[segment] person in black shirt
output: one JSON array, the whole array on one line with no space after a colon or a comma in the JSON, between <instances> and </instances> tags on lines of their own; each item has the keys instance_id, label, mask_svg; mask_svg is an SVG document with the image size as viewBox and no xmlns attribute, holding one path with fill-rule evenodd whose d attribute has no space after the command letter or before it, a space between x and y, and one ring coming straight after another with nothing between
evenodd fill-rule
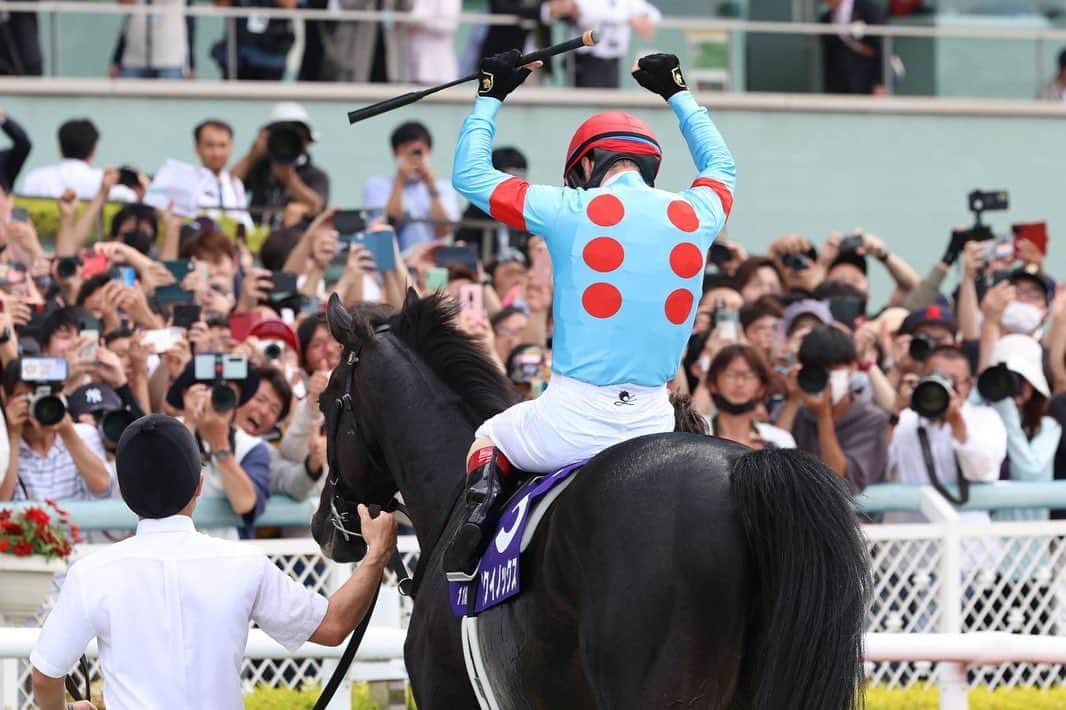
<instances>
[{"instance_id":1,"label":"person in black shirt","mask_svg":"<svg viewBox=\"0 0 1066 710\"><path fill-rule=\"evenodd\" d=\"M330 184L328 174L313 165L307 149L315 137L307 112L301 105L293 102L280 102L273 107L269 123L261 129L253 146L232 168L231 174L244 182L253 212L267 210L267 214L258 215L256 220L274 226L298 224L304 217L319 213L328 203Z\"/></svg>"},{"instance_id":2,"label":"person in black shirt","mask_svg":"<svg viewBox=\"0 0 1066 710\"><path fill-rule=\"evenodd\" d=\"M15 181L31 150L32 145L30 139L20 125L0 110L0 129L10 138L12 145L7 149L0 151L0 190L6 193L11 193L14 188Z\"/></svg>"}]
</instances>

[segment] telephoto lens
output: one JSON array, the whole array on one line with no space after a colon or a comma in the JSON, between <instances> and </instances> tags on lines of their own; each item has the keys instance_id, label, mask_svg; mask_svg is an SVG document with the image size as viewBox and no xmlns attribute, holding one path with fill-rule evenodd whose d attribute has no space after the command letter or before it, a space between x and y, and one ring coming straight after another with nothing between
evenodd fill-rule
<instances>
[{"instance_id":1,"label":"telephoto lens","mask_svg":"<svg viewBox=\"0 0 1066 710\"><path fill-rule=\"evenodd\" d=\"M800 388L805 392L812 395L822 392L828 384L829 373L826 368L819 366L803 365L797 375L797 382Z\"/></svg>"},{"instance_id":2,"label":"telephoto lens","mask_svg":"<svg viewBox=\"0 0 1066 710\"><path fill-rule=\"evenodd\" d=\"M222 383L217 383L212 387L211 394L211 403L216 412L222 413L230 411L236 406L237 396L233 389L227 385Z\"/></svg>"},{"instance_id":3,"label":"telephoto lens","mask_svg":"<svg viewBox=\"0 0 1066 710\"><path fill-rule=\"evenodd\" d=\"M41 394L37 395L31 395L29 405L30 415L43 426L52 426L59 423L65 415L67 410L65 401L59 396L51 394Z\"/></svg>"},{"instance_id":4,"label":"telephoto lens","mask_svg":"<svg viewBox=\"0 0 1066 710\"><path fill-rule=\"evenodd\" d=\"M910 358L916 362L924 362L928 357L935 345L934 341L923 335L916 335L911 339L908 350Z\"/></svg>"},{"instance_id":5,"label":"telephoto lens","mask_svg":"<svg viewBox=\"0 0 1066 710\"><path fill-rule=\"evenodd\" d=\"M789 269L797 271L805 270L810 267L811 260L805 254L792 253L784 255L781 259L783 266Z\"/></svg>"},{"instance_id":6,"label":"telephoto lens","mask_svg":"<svg viewBox=\"0 0 1066 710\"><path fill-rule=\"evenodd\" d=\"M977 382L978 391L982 398L990 402L997 402L1007 398L1016 396L1020 391L1020 376L1007 368L1005 364L1001 363L988 368L979 375Z\"/></svg>"},{"instance_id":7,"label":"telephoto lens","mask_svg":"<svg viewBox=\"0 0 1066 710\"><path fill-rule=\"evenodd\" d=\"M290 124L275 124L270 128L267 143L267 152L272 161L285 165L290 165L296 162L304 152L304 140L301 129Z\"/></svg>"},{"instance_id":8,"label":"telephoto lens","mask_svg":"<svg viewBox=\"0 0 1066 710\"><path fill-rule=\"evenodd\" d=\"M280 358L282 354L282 348L278 343L271 342L264 345L263 352L264 356L269 360L276 360Z\"/></svg>"},{"instance_id":9,"label":"telephoto lens","mask_svg":"<svg viewBox=\"0 0 1066 710\"><path fill-rule=\"evenodd\" d=\"M954 390L954 385L952 380L939 371L935 371L928 376L921 378L913 390L910 407L920 416L933 421L942 418L948 410Z\"/></svg>"},{"instance_id":10,"label":"telephoto lens","mask_svg":"<svg viewBox=\"0 0 1066 710\"><path fill-rule=\"evenodd\" d=\"M98 426L98 430L105 443L111 447L115 447L124 431L134 420L132 413L126 409L119 409L104 412L100 419Z\"/></svg>"}]
</instances>

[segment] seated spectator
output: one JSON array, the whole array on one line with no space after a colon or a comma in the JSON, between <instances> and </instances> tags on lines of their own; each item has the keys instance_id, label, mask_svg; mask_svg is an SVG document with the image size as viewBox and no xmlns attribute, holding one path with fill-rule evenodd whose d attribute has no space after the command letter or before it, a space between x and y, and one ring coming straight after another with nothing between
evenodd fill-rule
<instances>
[{"instance_id":1,"label":"seated spectator","mask_svg":"<svg viewBox=\"0 0 1066 710\"><path fill-rule=\"evenodd\" d=\"M712 413L700 412L708 424L708 433L757 449L768 448L795 448L796 444L790 432L758 420L761 411L765 415L763 406L771 381L771 372L765 360L753 346L737 343L722 348L711 362L703 384L709 393L713 406Z\"/></svg>"},{"instance_id":2,"label":"seated spectator","mask_svg":"<svg viewBox=\"0 0 1066 710\"><path fill-rule=\"evenodd\" d=\"M415 245L451 235L452 225L459 217L456 196L449 180L435 177L431 164L432 152L432 138L427 128L419 122L408 122L396 127L390 139L397 172L392 176L368 177L364 193L364 207L378 214L383 214L395 227L400 248L403 252ZM409 222L409 220L431 220L434 222L421 221Z\"/></svg>"},{"instance_id":3,"label":"seated spectator","mask_svg":"<svg viewBox=\"0 0 1066 710\"><path fill-rule=\"evenodd\" d=\"M236 220L250 230L255 226L246 210L247 200L243 181L226 170L233 153L233 128L227 123L217 119L201 121L194 129L195 150L201 162L198 206L204 209L206 214L214 219L224 215Z\"/></svg>"},{"instance_id":4,"label":"seated spectator","mask_svg":"<svg viewBox=\"0 0 1066 710\"><path fill-rule=\"evenodd\" d=\"M181 413L182 420L195 437L204 459L202 495L206 497L225 497L236 514L242 517L246 526L241 531L246 537L255 520L263 511L270 492L270 455L268 445L235 425L236 408L218 412L214 405L212 387L194 380L194 365L191 361L167 392L166 402L173 410ZM258 376L254 370L249 370L247 379L240 382L226 382L222 385L233 390L238 408L245 405L255 394L258 388ZM234 539L238 537L238 529L217 528L206 532L214 536Z\"/></svg>"},{"instance_id":5,"label":"seated spectator","mask_svg":"<svg viewBox=\"0 0 1066 710\"><path fill-rule=\"evenodd\" d=\"M743 261L739 266L734 274L734 279L736 287L746 304L751 304L765 296L780 297L783 292L781 272L776 262L768 257L754 256Z\"/></svg>"},{"instance_id":6,"label":"seated spectator","mask_svg":"<svg viewBox=\"0 0 1066 710\"><path fill-rule=\"evenodd\" d=\"M148 4L142 0L125 0L126 4L140 5L149 4L159 11L149 14L131 13L124 18L119 45L116 49L116 61L112 62L118 66L118 77L138 79L181 79L185 77L189 46L187 34L188 28L183 11L187 0L152 0Z\"/></svg>"},{"instance_id":7,"label":"seated spectator","mask_svg":"<svg viewBox=\"0 0 1066 710\"><path fill-rule=\"evenodd\" d=\"M21 359L16 359L5 366L3 376L9 455L4 479L0 486L0 500L87 500L110 497L113 482L106 464L106 454L101 439L94 426L74 422L68 411L56 424L44 425L36 419L30 407L30 398L37 385L21 380Z\"/></svg>"},{"instance_id":8,"label":"seated spectator","mask_svg":"<svg viewBox=\"0 0 1066 710\"><path fill-rule=\"evenodd\" d=\"M0 192L7 193L13 192L16 179L32 148L32 144L28 136L20 125L0 108L0 129L10 139L12 144L9 148L0 151Z\"/></svg>"},{"instance_id":9,"label":"seated spectator","mask_svg":"<svg viewBox=\"0 0 1066 710\"><path fill-rule=\"evenodd\" d=\"M1066 49L1064 49L1058 54L1057 71L1057 75L1042 86L1038 97L1043 100L1056 101L1062 101L1066 100Z\"/></svg>"},{"instance_id":10,"label":"seated spectator","mask_svg":"<svg viewBox=\"0 0 1066 710\"><path fill-rule=\"evenodd\" d=\"M455 241L478 245L478 254L502 255L506 250L511 250L515 253L521 254L516 248L528 238L528 234L519 232L502 223L497 221L471 202L464 211L461 218L463 222L492 222L493 226L476 225L462 226L455 232ZM492 164L495 169L520 178L525 178L527 173L527 161L525 155L515 147L500 147L492 151ZM498 286L497 291L501 299L505 296ZM489 245L487 252L485 245L486 238Z\"/></svg>"},{"instance_id":11,"label":"seated spectator","mask_svg":"<svg viewBox=\"0 0 1066 710\"><path fill-rule=\"evenodd\" d=\"M414 20L407 25L406 60L408 81L417 84L441 84L458 78L458 65L454 48L455 33L459 25L459 16L462 9L461 0L412 0L411 11Z\"/></svg>"},{"instance_id":12,"label":"seated spectator","mask_svg":"<svg viewBox=\"0 0 1066 710\"><path fill-rule=\"evenodd\" d=\"M857 366L854 343L849 335L834 326L818 326L802 340L798 355L800 364L812 372L819 372L825 383L820 391L811 394L800 387L797 369L792 371L788 383L788 398L778 415L777 426L792 432L798 447L819 457L857 492L883 479L887 460L887 433L888 415L874 405L867 397L853 395L850 389L851 377Z\"/></svg>"},{"instance_id":13,"label":"seated spectator","mask_svg":"<svg viewBox=\"0 0 1066 710\"><path fill-rule=\"evenodd\" d=\"M1047 415L1050 390L1043 368L1043 352L1038 341L1026 335L1010 334L998 340L987 358L989 365L978 380L979 392L1001 418L1006 431L1007 465L1010 481L1049 481L1053 479L1053 465L1062 430L1055 420ZM993 520L1048 520L1050 510L1044 509L1006 509L993 512ZM992 377L998 386L985 385Z\"/></svg>"},{"instance_id":14,"label":"seated spectator","mask_svg":"<svg viewBox=\"0 0 1066 710\"><path fill-rule=\"evenodd\" d=\"M94 124L89 119L75 119L64 122L57 133L62 160L59 164L39 167L29 172L23 179L21 193L28 196L59 198L67 188L74 188L78 199L92 199L100 188L103 170L91 166L99 138L99 134ZM129 187L115 184L110 190L109 199L116 201L136 201L137 196Z\"/></svg>"},{"instance_id":15,"label":"seated spectator","mask_svg":"<svg viewBox=\"0 0 1066 710\"><path fill-rule=\"evenodd\" d=\"M250 196L249 207L281 213L281 218L260 219L264 224L291 226L322 211L329 201L330 183L328 174L313 165L307 148L316 138L306 109L298 103L282 102L274 105L268 122L259 132L250 150L231 168L231 176L242 181Z\"/></svg>"},{"instance_id":16,"label":"seated spectator","mask_svg":"<svg viewBox=\"0 0 1066 710\"><path fill-rule=\"evenodd\" d=\"M998 480L1002 463L1006 453L1006 431L1000 418L991 407L969 400L973 382L968 358L953 345L940 345L935 347L923 363L923 376L945 379L950 386L945 399L947 409L918 412L910 406L902 410L892 434L888 457L888 479L904 483L928 485L935 480L935 485L960 482L989 482ZM922 515L910 513L887 514L884 522L920 522L926 520ZM989 514L984 511L961 511L960 515L969 522L990 522ZM940 408L941 402L937 397L927 395L913 403L923 407L931 403ZM934 381L922 386L942 396L943 392Z\"/></svg>"}]
</instances>

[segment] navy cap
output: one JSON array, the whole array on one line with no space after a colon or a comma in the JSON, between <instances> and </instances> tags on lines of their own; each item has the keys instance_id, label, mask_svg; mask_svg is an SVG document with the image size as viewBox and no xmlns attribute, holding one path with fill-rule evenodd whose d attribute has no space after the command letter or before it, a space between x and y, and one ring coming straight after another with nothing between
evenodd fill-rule
<instances>
[{"instance_id":1,"label":"navy cap","mask_svg":"<svg viewBox=\"0 0 1066 710\"><path fill-rule=\"evenodd\" d=\"M946 327L954 334L958 329L957 319L951 309L938 305L932 305L912 311L900 324L899 334L913 334L917 328L923 325L938 325Z\"/></svg>"},{"instance_id":2,"label":"navy cap","mask_svg":"<svg viewBox=\"0 0 1066 710\"><path fill-rule=\"evenodd\" d=\"M118 482L122 497L131 510L143 518L164 518L178 513L192 500L201 477L202 462L200 451L192 434L181 421L163 414L151 414L135 421L126 428L118 442L115 461Z\"/></svg>"}]
</instances>

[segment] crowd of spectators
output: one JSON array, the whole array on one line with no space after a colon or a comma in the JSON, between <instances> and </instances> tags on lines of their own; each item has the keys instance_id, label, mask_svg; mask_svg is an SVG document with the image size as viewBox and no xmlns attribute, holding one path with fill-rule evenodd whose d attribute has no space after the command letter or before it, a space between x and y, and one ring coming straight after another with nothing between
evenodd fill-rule
<instances>
[{"instance_id":1,"label":"crowd of spectators","mask_svg":"<svg viewBox=\"0 0 1066 710\"><path fill-rule=\"evenodd\" d=\"M0 152L0 354L6 438L0 436L0 499L101 499L115 495L111 451L124 425L147 412L180 416L202 447L208 496L225 497L247 527L214 532L229 536L250 533L269 496L280 493L300 500L317 494L326 463L322 418L316 403L341 355L324 322L321 304L334 292L347 304L378 301L399 308L409 286L423 293L442 290L460 302L459 321L524 397L536 397L551 383L552 283L550 257L542 238L500 225L473 206L462 209L447 177L433 171L433 137L421 123L401 123L392 134L393 170L367 180L360 211L330 207L329 177L310 161L316 134L302 106L281 102L246 153L235 159L232 129L222 120L206 120L189 131L202 165L183 173L200 214L182 217L169 202L145 204L160 176L92 164L100 134L90 121L75 118L58 130L63 161L18 175L32 147L26 130L0 113L0 125L12 144ZM1053 479L1066 409L1066 293L1045 270L1046 227L1028 223L1002 236L983 226L946 232L944 255L921 274L873 233L831 234L819 243L798 234L783 235L758 255L723 237L711 248L693 333L672 387L709 433L755 447L796 447L816 454L857 491L877 482L933 483L956 501L975 482ZM18 195L54 201L59 227L45 240L27 212L14 204ZM528 160L517 148L500 147L492 154L496 168L523 176ZM881 269L894 285L885 303L871 303L869 276ZM1048 510L996 512L1002 518L1047 517ZM247 238L262 223L268 228L254 251ZM952 269L960 276L954 291L945 287ZM222 231L222 218L235 225L235 235ZM942 485L959 482L959 495Z\"/></svg>"}]
</instances>

